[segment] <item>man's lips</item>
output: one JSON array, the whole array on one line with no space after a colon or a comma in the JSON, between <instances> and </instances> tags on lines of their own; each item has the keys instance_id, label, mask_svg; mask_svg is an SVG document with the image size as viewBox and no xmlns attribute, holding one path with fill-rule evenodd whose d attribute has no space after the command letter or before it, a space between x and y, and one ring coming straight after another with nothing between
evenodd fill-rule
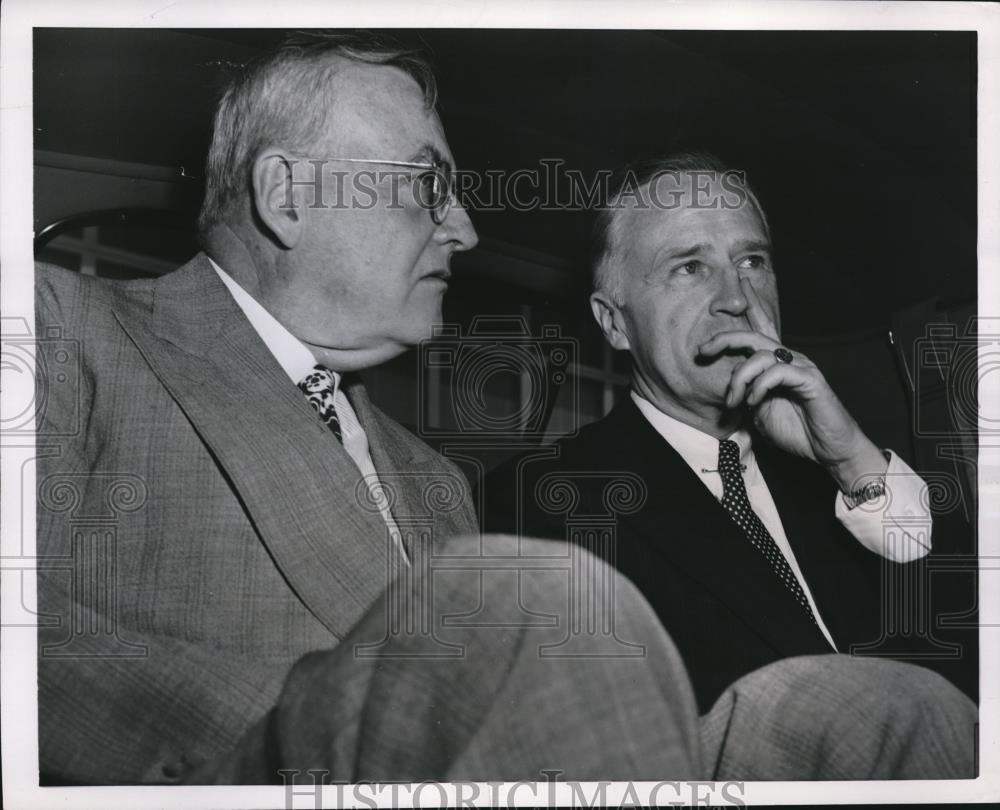
<instances>
[{"instance_id":1,"label":"man's lips","mask_svg":"<svg viewBox=\"0 0 1000 810\"><path fill-rule=\"evenodd\" d=\"M424 278L438 279L446 283L450 280L452 274L449 269L441 268L442 269L435 270L425 275Z\"/></svg>"},{"instance_id":2,"label":"man's lips","mask_svg":"<svg viewBox=\"0 0 1000 810\"><path fill-rule=\"evenodd\" d=\"M746 355L742 352L722 351L710 354L703 354L699 348L706 341L699 342L694 349L693 358L695 365L704 367L708 367L727 362L736 362L746 359Z\"/></svg>"}]
</instances>

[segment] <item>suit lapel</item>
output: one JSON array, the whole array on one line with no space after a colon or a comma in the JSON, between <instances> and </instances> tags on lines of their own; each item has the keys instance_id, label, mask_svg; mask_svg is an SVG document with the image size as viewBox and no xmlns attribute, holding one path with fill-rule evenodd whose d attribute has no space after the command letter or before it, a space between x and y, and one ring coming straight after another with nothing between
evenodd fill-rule
<instances>
[{"instance_id":1,"label":"suit lapel","mask_svg":"<svg viewBox=\"0 0 1000 810\"><path fill-rule=\"evenodd\" d=\"M123 296L116 302L115 315L157 376L181 408L238 493L254 525L286 579L309 609L338 637L343 637L377 598L400 562L387 552L384 524L378 514L361 508L354 494L362 477L348 455L296 389L232 299L205 256L199 255L189 264L158 282L150 306L144 307Z\"/></svg>"},{"instance_id":2,"label":"suit lapel","mask_svg":"<svg viewBox=\"0 0 1000 810\"><path fill-rule=\"evenodd\" d=\"M366 432L371 456L382 485L391 488L393 494L391 512L404 536L409 532L431 531L429 535L437 539L477 531L475 517L470 517L471 497L465 477L446 465L438 454L388 418L371 403L362 383L355 377L345 381L345 391Z\"/></svg>"},{"instance_id":3,"label":"suit lapel","mask_svg":"<svg viewBox=\"0 0 1000 810\"><path fill-rule=\"evenodd\" d=\"M617 468L636 470L646 482L649 492L646 507L620 521L624 535L637 534L655 550L739 616L778 651L790 655L803 653L803 641L815 643L817 653L829 649L822 635L721 505L681 457L653 428L629 399L608 418L609 441L605 445L615 448Z\"/></svg>"},{"instance_id":4,"label":"suit lapel","mask_svg":"<svg viewBox=\"0 0 1000 810\"><path fill-rule=\"evenodd\" d=\"M842 650L854 639L874 640L882 631L878 624L881 613L878 598L884 561L877 555L864 548L835 518L834 505L837 489L825 471L812 462L788 456L755 435L754 444L758 464L781 516L786 535L824 621ZM843 593L852 593L852 599L844 600Z\"/></svg>"}]
</instances>

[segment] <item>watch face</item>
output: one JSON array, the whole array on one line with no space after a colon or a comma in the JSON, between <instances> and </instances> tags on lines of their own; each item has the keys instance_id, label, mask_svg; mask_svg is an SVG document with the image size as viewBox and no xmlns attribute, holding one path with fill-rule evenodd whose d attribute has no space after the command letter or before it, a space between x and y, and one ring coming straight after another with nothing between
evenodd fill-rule
<instances>
[{"instance_id":1,"label":"watch face","mask_svg":"<svg viewBox=\"0 0 1000 810\"><path fill-rule=\"evenodd\" d=\"M880 477L878 480L869 482L858 489L853 491L846 499L848 503L848 508L852 509L861 504L875 499L885 494L886 490L885 479Z\"/></svg>"}]
</instances>

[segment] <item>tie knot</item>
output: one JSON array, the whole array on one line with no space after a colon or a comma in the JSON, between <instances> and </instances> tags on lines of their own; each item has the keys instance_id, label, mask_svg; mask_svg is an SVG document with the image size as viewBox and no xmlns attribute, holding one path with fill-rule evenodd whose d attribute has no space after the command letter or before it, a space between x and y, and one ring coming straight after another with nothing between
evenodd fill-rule
<instances>
[{"instance_id":1,"label":"tie knot","mask_svg":"<svg viewBox=\"0 0 1000 810\"><path fill-rule=\"evenodd\" d=\"M298 387L307 394L317 394L332 393L336 391L337 381L333 372L321 365L317 365L298 383Z\"/></svg>"},{"instance_id":2,"label":"tie knot","mask_svg":"<svg viewBox=\"0 0 1000 810\"><path fill-rule=\"evenodd\" d=\"M740 470L740 453L739 446L735 441L728 439L724 439L719 441L719 450L718 465L720 472L730 472Z\"/></svg>"}]
</instances>

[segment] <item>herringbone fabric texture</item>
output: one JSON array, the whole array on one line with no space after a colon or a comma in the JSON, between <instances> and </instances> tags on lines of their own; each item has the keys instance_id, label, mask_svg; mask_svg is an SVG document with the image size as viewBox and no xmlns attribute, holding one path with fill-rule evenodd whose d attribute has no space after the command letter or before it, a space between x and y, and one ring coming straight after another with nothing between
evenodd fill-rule
<instances>
[{"instance_id":1,"label":"herringbone fabric texture","mask_svg":"<svg viewBox=\"0 0 1000 810\"><path fill-rule=\"evenodd\" d=\"M309 651L334 649L378 600L403 561L375 504L367 500L361 471L322 426L202 253L185 267L151 281L111 283L54 267L38 271L38 334L57 328L68 343L40 345L39 382L47 406L39 411L39 434L52 437L52 452L39 461L38 554L70 561L88 590L72 589L68 570L52 568L38 572L39 610L60 620L39 628L39 646L59 650L39 657L40 770L63 784L174 782L231 748L248 728L274 706L291 666ZM371 405L360 381L347 377L338 388L355 410L378 476L394 492L393 512L406 524L417 519L433 538L476 533L476 519L461 471ZM87 514L113 518L113 538L77 555L72 526ZM61 382L66 366L55 358L71 344L85 374ZM454 491L460 505L431 508L425 492ZM67 501L48 496L70 488L76 497ZM70 633L78 622L103 632Z\"/></svg>"}]
</instances>

